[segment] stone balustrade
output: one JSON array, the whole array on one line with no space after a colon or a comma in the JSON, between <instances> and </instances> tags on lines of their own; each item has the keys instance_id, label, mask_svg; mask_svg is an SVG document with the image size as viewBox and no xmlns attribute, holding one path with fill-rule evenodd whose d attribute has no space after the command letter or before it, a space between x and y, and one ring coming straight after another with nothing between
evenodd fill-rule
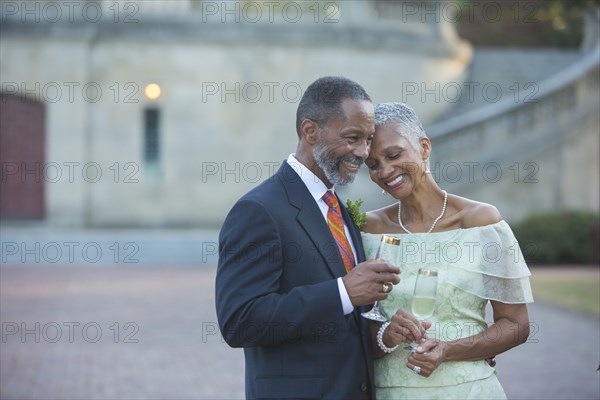
<instances>
[{"instance_id":1,"label":"stone balustrade","mask_svg":"<svg viewBox=\"0 0 600 400\"><path fill-rule=\"evenodd\" d=\"M600 12L588 15L586 33L596 38L595 43L587 36L582 47L582 57L569 67L539 83L525 96L507 98L440 122L426 130L433 143L432 171L441 186L452 192L496 205L507 219L519 219L530 213L545 210L586 209L599 210L599 160L600 54L597 32Z\"/></svg>"}]
</instances>

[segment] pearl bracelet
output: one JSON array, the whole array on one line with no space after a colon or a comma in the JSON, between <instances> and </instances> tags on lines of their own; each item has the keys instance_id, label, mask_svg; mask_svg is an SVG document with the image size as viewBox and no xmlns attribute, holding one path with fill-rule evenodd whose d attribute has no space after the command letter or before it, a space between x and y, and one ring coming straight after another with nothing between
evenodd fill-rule
<instances>
[{"instance_id":1,"label":"pearl bracelet","mask_svg":"<svg viewBox=\"0 0 600 400\"><path fill-rule=\"evenodd\" d=\"M389 320L383 324L379 329L377 333L377 343L379 347L383 352L387 353L391 353L397 349L399 345L393 346L395 347L390 348L385 345L383 341L383 334L384 332L390 324Z\"/></svg>"}]
</instances>

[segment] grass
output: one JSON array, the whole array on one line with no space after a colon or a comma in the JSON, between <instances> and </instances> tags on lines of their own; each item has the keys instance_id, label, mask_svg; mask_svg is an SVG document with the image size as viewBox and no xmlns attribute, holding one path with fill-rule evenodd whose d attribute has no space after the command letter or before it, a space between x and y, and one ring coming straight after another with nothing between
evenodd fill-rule
<instances>
[{"instance_id":1,"label":"grass","mask_svg":"<svg viewBox=\"0 0 600 400\"><path fill-rule=\"evenodd\" d=\"M570 266L560 267L534 267L531 270L531 283L535 301L543 302L591 315L600 316L600 270L599 266L581 267Z\"/></svg>"}]
</instances>

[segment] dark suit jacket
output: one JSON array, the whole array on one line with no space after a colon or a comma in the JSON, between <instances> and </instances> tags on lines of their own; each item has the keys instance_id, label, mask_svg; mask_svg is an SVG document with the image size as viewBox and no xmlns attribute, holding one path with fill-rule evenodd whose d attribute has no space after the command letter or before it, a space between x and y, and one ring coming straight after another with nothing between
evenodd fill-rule
<instances>
[{"instance_id":1,"label":"dark suit jacket","mask_svg":"<svg viewBox=\"0 0 600 400\"><path fill-rule=\"evenodd\" d=\"M285 161L276 174L242 197L233 207L222 226L219 239L219 258L216 282L216 309L221 332L230 347L244 347L246 363L246 397L250 399L268 398L343 399L365 399L367 389L374 400L372 352L368 321L359 315L366 307L356 308L352 314L344 316L336 279L346 274L343 262L328 226L318 206L296 172ZM359 231L342 205L342 213L351 235L360 263L365 257Z\"/></svg>"}]
</instances>

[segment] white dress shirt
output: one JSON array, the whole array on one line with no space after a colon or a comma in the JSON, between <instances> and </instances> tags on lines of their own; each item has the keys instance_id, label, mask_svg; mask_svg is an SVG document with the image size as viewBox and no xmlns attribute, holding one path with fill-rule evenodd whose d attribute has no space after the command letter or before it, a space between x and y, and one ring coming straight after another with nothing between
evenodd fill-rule
<instances>
[{"instance_id":1,"label":"white dress shirt","mask_svg":"<svg viewBox=\"0 0 600 400\"><path fill-rule=\"evenodd\" d=\"M330 191L326 186L314 173L296 159L294 154L290 154L286 162L295 170L307 188L321 210L325 222L327 222L327 214L329 207L322 198L324 194L328 191L334 192L333 187ZM344 313L346 315L351 313L354 309L342 279L338 277L337 282ZM355 260L358 260L354 246L346 224L344 223L345 232L353 253Z\"/></svg>"}]
</instances>

